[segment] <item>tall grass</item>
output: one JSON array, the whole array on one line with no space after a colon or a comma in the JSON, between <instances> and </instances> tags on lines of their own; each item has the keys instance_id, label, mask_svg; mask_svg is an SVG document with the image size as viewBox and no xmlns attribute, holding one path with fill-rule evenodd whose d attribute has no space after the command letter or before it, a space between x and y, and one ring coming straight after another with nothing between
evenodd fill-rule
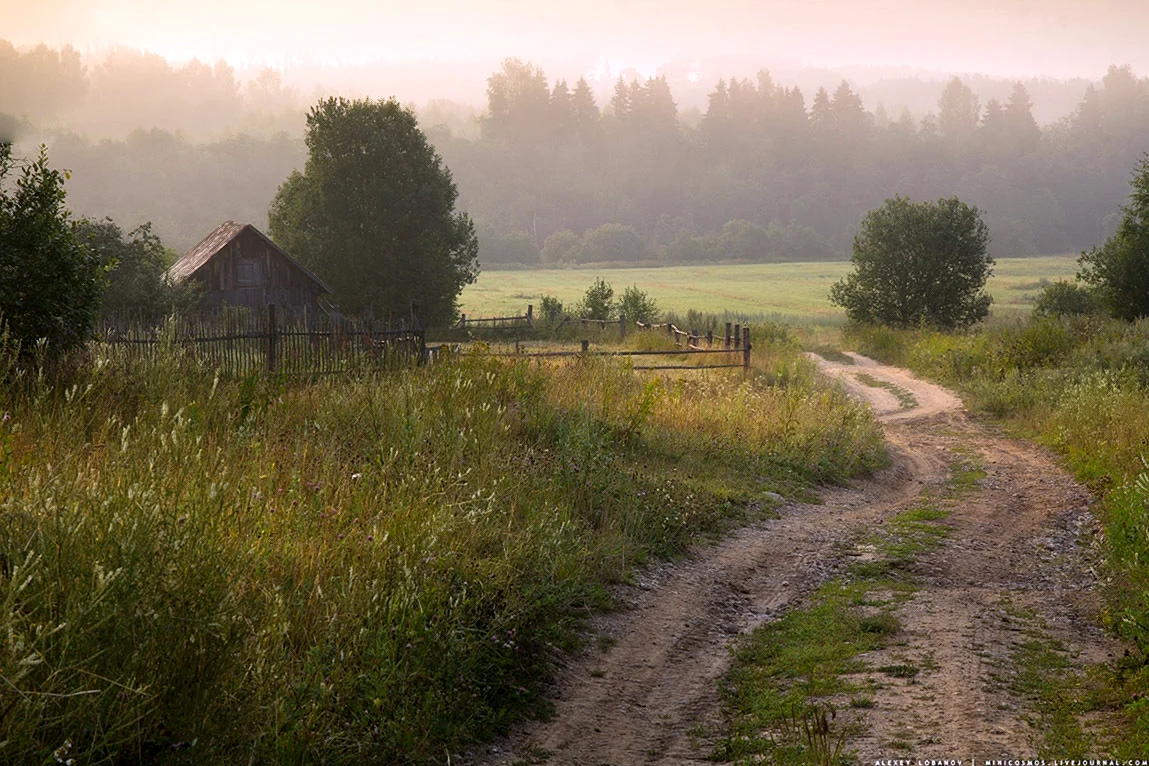
<instances>
[{"instance_id":1,"label":"tall grass","mask_svg":"<svg viewBox=\"0 0 1149 766\"><path fill-rule=\"evenodd\" d=\"M228 762L335 763L436 761L536 710L556 653L570 646L576 621L607 602L605 587L651 556L673 555L696 538L763 513L766 490L792 491L871 470L885 459L879 433L867 412L818 382L790 343L762 341L752 373L662 380L635 375L624 363L588 360L546 365L472 355L401 373L307 383L260 377L229 381L175 359L129 370L102 363L69 378L10 374L0 394L0 756L4 762Z\"/></svg>"},{"instance_id":2,"label":"tall grass","mask_svg":"<svg viewBox=\"0 0 1149 766\"><path fill-rule=\"evenodd\" d=\"M846 340L861 351L893 363L899 363L959 388L971 406L1001 418L1060 453L1076 475L1105 497L1098 509L1105 532L1107 608L1103 616L1113 630L1136 647L1136 651L1121 661L1116 679L1130 725L1119 755L1145 752L1149 738L1149 666L1149 467L1149 320L1131 324L1085 318L1005 323L964 334L900 332L879 328L853 328Z\"/></svg>"}]
</instances>

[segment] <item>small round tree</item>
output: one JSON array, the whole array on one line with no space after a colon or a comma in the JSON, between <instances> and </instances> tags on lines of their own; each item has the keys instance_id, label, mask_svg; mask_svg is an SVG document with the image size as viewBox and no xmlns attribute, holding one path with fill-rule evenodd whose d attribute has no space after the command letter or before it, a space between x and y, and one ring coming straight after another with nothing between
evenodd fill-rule
<instances>
[{"instance_id":1,"label":"small round tree","mask_svg":"<svg viewBox=\"0 0 1149 766\"><path fill-rule=\"evenodd\" d=\"M23 355L30 354L40 340L46 341L47 355L55 356L85 342L90 337L99 308L106 274L98 255L79 240L65 204L64 174L49 167L46 149L42 147L37 159L19 163L12 158L12 144L0 142L0 318ZM13 182L9 177L19 166L19 173Z\"/></svg>"},{"instance_id":2,"label":"small round tree","mask_svg":"<svg viewBox=\"0 0 1149 766\"><path fill-rule=\"evenodd\" d=\"M831 287L831 302L845 308L850 321L905 327L924 325L951 330L972 324L986 317L992 299L983 290L994 260L987 254L988 230L977 209L954 198L942 199L935 203L915 203L899 195L867 214L853 244L853 272Z\"/></svg>"},{"instance_id":3,"label":"small round tree","mask_svg":"<svg viewBox=\"0 0 1149 766\"><path fill-rule=\"evenodd\" d=\"M1149 154L1137 163L1129 203L1122 208L1122 219L1116 233L1101 246L1081 255L1079 279L1094 288L1097 297L1110 314L1121 319L1131 320L1149 316Z\"/></svg>"}]
</instances>

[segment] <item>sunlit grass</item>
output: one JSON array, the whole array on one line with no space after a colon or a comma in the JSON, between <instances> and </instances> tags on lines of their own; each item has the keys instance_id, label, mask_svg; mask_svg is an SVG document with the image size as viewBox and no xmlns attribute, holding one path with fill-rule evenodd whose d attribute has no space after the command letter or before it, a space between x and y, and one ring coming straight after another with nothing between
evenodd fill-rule
<instances>
[{"instance_id":1,"label":"sunlit grass","mask_svg":"<svg viewBox=\"0 0 1149 766\"><path fill-rule=\"evenodd\" d=\"M797 493L873 469L885 460L881 437L867 411L820 382L792 344L761 339L751 372L690 373L658 379L612 359L517 362L476 354L388 375L307 383L260 377L228 381L174 359L131 370L104 365L66 380L24 375L0 390L0 718L0 761L47 762L58 749L84 763L190 758L197 762L415 762L435 758L541 709L540 695L555 653L572 643L576 621L608 602L606 587L652 556L673 556L696 540L769 512L768 492Z\"/></svg>"},{"instance_id":2,"label":"sunlit grass","mask_svg":"<svg viewBox=\"0 0 1149 766\"><path fill-rule=\"evenodd\" d=\"M614 285L617 292L633 284L650 294L663 308L683 313L690 309L717 314L728 313L766 321L837 326L844 322L844 312L828 303L829 286L850 272L849 261L833 262L768 264L676 266L661 268L484 271L462 294L462 310L472 316L496 316L521 313L529 303L537 308L542 295L553 295L569 307L579 300L597 275ZM1015 316L1026 313L1043 280L1071 279L1077 270L1076 255L998 260L988 285L996 314Z\"/></svg>"}]
</instances>

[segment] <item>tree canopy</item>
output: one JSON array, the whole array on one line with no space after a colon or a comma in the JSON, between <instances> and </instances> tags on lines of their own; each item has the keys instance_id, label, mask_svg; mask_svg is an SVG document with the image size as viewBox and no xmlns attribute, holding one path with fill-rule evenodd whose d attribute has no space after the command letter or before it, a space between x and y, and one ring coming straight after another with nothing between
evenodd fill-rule
<instances>
[{"instance_id":1,"label":"tree canopy","mask_svg":"<svg viewBox=\"0 0 1149 766\"><path fill-rule=\"evenodd\" d=\"M111 218L100 221L80 221L76 226L77 236L82 243L93 251L108 271L107 285L103 295L101 309L104 314L126 311L135 312L145 316L156 317L174 309L192 308L197 298L194 284L172 285L165 280L165 272L174 260L173 255L153 232L151 224L147 222L126 234Z\"/></svg>"},{"instance_id":2,"label":"tree canopy","mask_svg":"<svg viewBox=\"0 0 1149 766\"><path fill-rule=\"evenodd\" d=\"M852 261L854 270L831 288L831 302L845 308L851 321L906 327L923 324L944 329L968 326L986 317L992 299L983 291L993 263L986 250L990 234L977 209L951 197L934 203L915 203L904 197L894 197L866 215L854 240Z\"/></svg>"},{"instance_id":3,"label":"tree canopy","mask_svg":"<svg viewBox=\"0 0 1149 766\"><path fill-rule=\"evenodd\" d=\"M1149 153L1140 160L1135 170L1129 202L1122 208L1122 217L1116 233L1107 239L1103 245L1081 254L1079 278L1094 288L1098 297L1111 315L1129 320L1149 316Z\"/></svg>"},{"instance_id":4,"label":"tree canopy","mask_svg":"<svg viewBox=\"0 0 1149 766\"><path fill-rule=\"evenodd\" d=\"M330 99L322 100L308 114L306 142L309 154L303 173L294 172L281 186L269 210L270 233L278 244L330 283L343 310L358 312L369 309L406 314L414 304L424 323L445 323L455 315L458 293L477 276L477 238L470 217L454 210L458 193L450 173L418 127L414 114L395 101Z\"/></svg>"},{"instance_id":5,"label":"tree canopy","mask_svg":"<svg viewBox=\"0 0 1149 766\"><path fill-rule=\"evenodd\" d=\"M64 174L49 167L46 148L42 147L36 159L18 163L13 157L11 143L0 143L0 322L6 323L9 336L18 343L22 354L30 354L40 340L46 341L48 355L58 355L86 341L90 336L99 306L106 275L98 256L78 239L65 203ZM13 181L10 177L17 168L19 174Z\"/></svg>"}]
</instances>

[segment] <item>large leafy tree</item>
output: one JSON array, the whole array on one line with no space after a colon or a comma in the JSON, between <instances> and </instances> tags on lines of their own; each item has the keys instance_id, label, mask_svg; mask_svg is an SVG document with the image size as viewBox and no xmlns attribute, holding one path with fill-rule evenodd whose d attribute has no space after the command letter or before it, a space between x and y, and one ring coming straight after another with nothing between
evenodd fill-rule
<instances>
[{"instance_id":1,"label":"large leafy tree","mask_svg":"<svg viewBox=\"0 0 1149 766\"><path fill-rule=\"evenodd\" d=\"M89 339L98 312L105 279L105 271L98 255L79 240L65 204L64 174L49 167L46 149L42 147L36 159L20 162L13 159L11 143L0 143L0 322L6 323L9 336L19 344L22 353L29 354L40 340L46 341L48 355L59 355Z\"/></svg>"},{"instance_id":2,"label":"large leafy tree","mask_svg":"<svg viewBox=\"0 0 1149 766\"><path fill-rule=\"evenodd\" d=\"M395 101L330 99L319 102L308 114L306 141L309 153L303 173L295 172L281 185L269 211L270 232L274 240L329 282L344 310L355 312L371 309L406 313L414 303L424 324L446 323L454 316L460 291L476 277L478 244L472 220L454 209L458 194L452 176L417 125L415 115Z\"/></svg>"},{"instance_id":3,"label":"large leafy tree","mask_svg":"<svg viewBox=\"0 0 1149 766\"><path fill-rule=\"evenodd\" d=\"M942 199L935 203L915 203L904 197L894 197L867 214L853 243L853 271L830 289L832 302L845 308L851 321L906 327L923 324L948 330L973 324L986 316L992 298L983 291L993 263L986 249L990 234L977 209L954 198Z\"/></svg>"},{"instance_id":4,"label":"large leafy tree","mask_svg":"<svg viewBox=\"0 0 1149 766\"><path fill-rule=\"evenodd\" d=\"M1095 288L1097 296L1113 316L1129 320L1149 316L1149 155L1145 155L1137 166L1128 203L1122 209L1122 218L1116 233L1101 246L1082 254L1079 260L1081 280Z\"/></svg>"}]
</instances>

